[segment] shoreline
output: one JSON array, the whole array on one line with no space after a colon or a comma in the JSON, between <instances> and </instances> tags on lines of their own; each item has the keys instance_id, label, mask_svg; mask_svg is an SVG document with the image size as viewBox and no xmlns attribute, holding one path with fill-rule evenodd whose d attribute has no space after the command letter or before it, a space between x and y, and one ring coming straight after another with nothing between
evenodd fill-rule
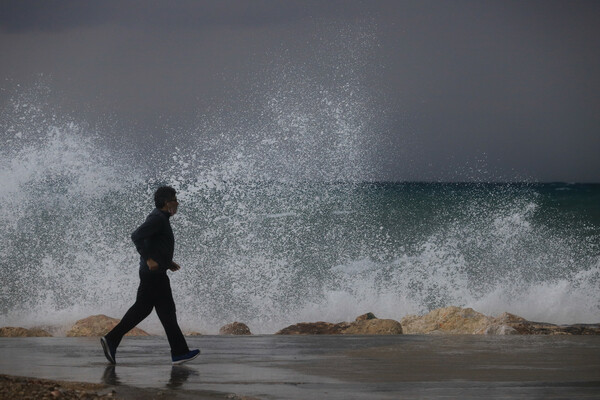
<instances>
[{"instance_id":1,"label":"shoreline","mask_svg":"<svg viewBox=\"0 0 600 400\"><path fill-rule=\"evenodd\" d=\"M600 335L600 323L558 324L532 321L506 311L496 317L483 314L471 308L462 308L455 305L435 309L424 315L407 315L398 321L391 319L380 319L371 312L360 315L353 321L335 323L322 321L312 322L300 322L283 327L273 334L284 335L324 334L328 335L417 334L463 334L486 335ZM115 327L120 320L98 313L76 321L66 333L66 337L101 337ZM55 336L49 332L57 330L49 326L28 328L5 326L0 328L0 337L48 337ZM252 335L250 328L243 322L235 321L221 327L218 332L225 335ZM135 326L126 336L156 336ZM202 336L202 333L188 330L184 336Z\"/></svg>"}]
</instances>

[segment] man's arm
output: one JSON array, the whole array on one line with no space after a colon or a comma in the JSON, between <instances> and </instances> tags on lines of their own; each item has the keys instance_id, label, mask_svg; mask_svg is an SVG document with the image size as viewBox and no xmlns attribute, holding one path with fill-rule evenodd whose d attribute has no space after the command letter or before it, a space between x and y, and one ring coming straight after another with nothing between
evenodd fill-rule
<instances>
[{"instance_id":1,"label":"man's arm","mask_svg":"<svg viewBox=\"0 0 600 400\"><path fill-rule=\"evenodd\" d=\"M150 260L155 261L150 258L150 250L147 245L147 239L156 234L161 228L163 223L160 217L155 215L149 215L144 223L137 228L131 235L131 238L134 243L137 250L143 259L148 261ZM152 268L149 263L149 267Z\"/></svg>"},{"instance_id":2,"label":"man's arm","mask_svg":"<svg viewBox=\"0 0 600 400\"><path fill-rule=\"evenodd\" d=\"M159 268L159 264L154 259L150 258L149 257L146 261L146 263L148 267L151 271L154 271L158 269Z\"/></svg>"}]
</instances>

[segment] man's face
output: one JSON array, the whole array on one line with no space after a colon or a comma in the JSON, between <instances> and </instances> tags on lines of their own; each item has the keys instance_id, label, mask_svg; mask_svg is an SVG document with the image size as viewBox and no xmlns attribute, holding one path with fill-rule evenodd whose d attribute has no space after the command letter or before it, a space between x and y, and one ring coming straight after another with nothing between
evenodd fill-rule
<instances>
[{"instance_id":1,"label":"man's face","mask_svg":"<svg viewBox=\"0 0 600 400\"><path fill-rule=\"evenodd\" d=\"M166 202L164 207L170 214L172 216L176 214L178 209L178 204L179 204L176 197L173 197L173 198Z\"/></svg>"}]
</instances>

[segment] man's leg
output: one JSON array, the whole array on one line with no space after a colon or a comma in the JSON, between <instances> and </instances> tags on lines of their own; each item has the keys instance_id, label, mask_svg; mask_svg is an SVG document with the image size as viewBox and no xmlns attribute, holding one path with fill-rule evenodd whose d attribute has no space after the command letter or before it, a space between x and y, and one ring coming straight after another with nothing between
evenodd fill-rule
<instances>
[{"instance_id":1,"label":"man's leg","mask_svg":"<svg viewBox=\"0 0 600 400\"><path fill-rule=\"evenodd\" d=\"M151 312L153 308L153 297L154 291L152 283L144 279L140 281L137 294L136 301L125 314L122 319L105 337L110 344L112 346L116 349L125 334L127 333L147 317Z\"/></svg>"},{"instance_id":2,"label":"man's leg","mask_svg":"<svg viewBox=\"0 0 600 400\"><path fill-rule=\"evenodd\" d=\"M184 336L177 322L176 315L176 309L171 290L170 283L168 276L164 275L160 281L156 288L155 306L157 314L166 333L171 349L172 356L177 356L185 354L189 352L188 346Z\"/></svg>"}]
</instances>

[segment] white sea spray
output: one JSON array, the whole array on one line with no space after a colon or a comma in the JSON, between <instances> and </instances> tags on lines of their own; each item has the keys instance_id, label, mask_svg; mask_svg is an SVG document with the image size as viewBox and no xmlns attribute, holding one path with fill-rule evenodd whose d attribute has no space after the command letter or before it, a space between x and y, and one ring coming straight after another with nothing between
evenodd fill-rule
<instances>
[{"instance_id":1,"label":"white sea spray","mask_svg":"<svg viewBox=\"0 0 600 400\"><path fill-rule=\"evenodd\" d=\"M178 145L154 158L151 171L136 158L109 145L102 139L115 133L92 129L83 121L64 116L33 94L17 98L2 111L2 132L6 144L0 151L0 199L5 209L0 215L0 269L2 273L0 325L49 325L64 328L79 318L100 313L119 318L135 300L138 258L129 236L153 208L152 192L161 183L175 186L182 206L172 222L176 237L176 258L183 270L170 275L181 325L184 329L215 333L222 324L237 320L247 323L254 333L271 333L296 321L343 321L372 310L379 317L396 319L448 305L466 306L493 315L506 311L534 320L563 323L600 321L599 223L585 211L561 208L548 186L528 184L515 185L408 183L400 184L364 183L372 174L372 148L374 115L368 94L351 66L333 62L337 67L328 84L291 65L283 67L253 101L252 109L262 117L252 122L242 114L227 117L201 115L195 127L173 136ZM569 191L556 191L571 200L599 194L596 186L589 195L573 186ZM163 332L155 315L141 326L157 333Z\"/></svg>"}]
</instances>

